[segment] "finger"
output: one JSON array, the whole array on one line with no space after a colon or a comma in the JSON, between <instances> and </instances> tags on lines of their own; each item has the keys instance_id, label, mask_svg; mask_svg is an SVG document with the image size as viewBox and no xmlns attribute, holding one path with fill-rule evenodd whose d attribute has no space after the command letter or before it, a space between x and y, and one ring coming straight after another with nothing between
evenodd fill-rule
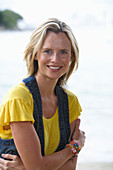
<instances>
[{"instance_id":1,"label":"finger","mask_svg":"<svg viewBox=\"0 0 113 170\"><path fill-rule=\"evenodd\" d=\"M72 139L76 139L76 141L79 137L80 133L79 125L80 127L80 119L77 119L76 121L75 128L73 132Z\"/></svg>"},{"instance_id":2,"label":"finger","mask_svg":"<svg viewBox=\"0 0 113 170\"><path fill-rule=\"evenodd\" d=\"M8 169L9 165L8 161L1 158L0 159L0 169L4 170L7 169L9 170L9 167Z\"/></svg>"},{"instance_id":3,"label":"finger","mask_svg":"<svg viewBox=\"0 0 113 170\"><path fill-rule=\"evenodd\" d=\"M0 166L0 170L4 170L4 167L1 163Z\"/></svg>"},{"instance_id":4,"label":"finger","mask_svg":"<svg viewBox=\"0 0 113 170\"><path fill-rule=\"evenodd\" d=\"M7 168L5 166L0 163L0 170L5 170Z\"/></svg>"},{"instance_id":5,"label":"finger","mask_svg":"<svg viewBox=\"0 0 113 170\"><path fill-rule=\"evenodd\" d=\"M9 170L9 168L13 167L14 162L13 164L14 161L8 160L5 160L10 158L9 154L3 154L4 158L7 158L5 159L0 158L0 168L2 165L2 169L8 168L7 169Z\"/></svg>"},{"instance_id":6,"label":"finger","mask_svg":"<svg viewBox=\"0 0 113 170\"><path fill-rule=\"evenodd\" d=\"M82 131L81 132L85 135L85 133L86 132Z\"/></svg>"},{"instance_id":7,"label":"finger","mask_svg":"<svg viewBox=\"0 0 113 170\"><path fill-rule=\"evenodd\" d=\"M15 155L9 154L2 154L2 157L6 159L11 159L12 161L15 157Z\"/></svg>"},{"instance_id":8,"label":"finger","mask_svg":"<svg viewBox=\"0 0 113 170\"><path fill-rule=\"evenodd\" d=\"M0 159L0 168L1 166L1 165L5 165L5 161L7 161L1 158Z\"/></svg>"},{"instance_id":9,"label":"finger","mask_svg":"<svg viewBox=\"0 0 113 170\"><path fill-rule=\"evenodd\" d=\"M82 132L84 136L84 141L86 138L86 136L84 131L82 131Z\"/></svg>"},{"instance_id":10,"label":"finger","mask_svg":"<svg viewBox=\"0 0 113 170\"><path fill-rule=\"evenodd\" d=\"M11 168L9 167L4 166L6 165L1 165L0 163L0 170L15 170Z\"/></svg>"},{"instance_id":11,"label":"finger","mask_svg":"<svg viewBox=\"0 0 113 170\"><path fill-rule=\"evenodd\" d=\"M79 118L77 118L76 121L81 122L81 119Z\"/></svg>"},{"instance_id":12,"label":"finger","mask_svg":"<svg viewBox=\"0 0 113 170\"><path fill-rule=\"evenodd\" d=\"M76 119L75 130L78 131L79 130L80 124L80 119L78 118Z\"/></svg>"}]
</instances>

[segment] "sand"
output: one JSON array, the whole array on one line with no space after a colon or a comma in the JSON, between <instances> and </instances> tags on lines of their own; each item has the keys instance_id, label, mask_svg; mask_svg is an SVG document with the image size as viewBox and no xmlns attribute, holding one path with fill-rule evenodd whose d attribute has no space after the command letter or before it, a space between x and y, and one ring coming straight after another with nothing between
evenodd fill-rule
<instances>
[{"instance_id":1,"label":"sand","mask_svg":"<svg viewBox=\"0 0 113 170\"><path fill-rule=\"evenodd\" d=\"M77 170L113 170L113 162L111 163L107 163L104 162L100 163L78 163L77 168Z\"/></svg>"}]
</instances>

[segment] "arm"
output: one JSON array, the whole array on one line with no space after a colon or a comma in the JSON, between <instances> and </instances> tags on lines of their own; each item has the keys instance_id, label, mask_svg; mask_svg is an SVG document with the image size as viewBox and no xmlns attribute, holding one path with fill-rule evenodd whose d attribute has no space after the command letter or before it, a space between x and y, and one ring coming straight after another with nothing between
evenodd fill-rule
<instances>
[{"instance_id":1,"label":"arm","mask_svg":"<svg viewBox=\"0 0 113 170\"><path fill-rule=\"evenodd\" d=\"M79 141L80 146L81 150L84 145L85 141L86 136L85 138L85 133L79 129L80 123L80 119L78 118L72 122L70 126L71 130L70 141L73 139L75 139ZM60 168L57 170L76 170L77 161L77 157L73 157L71 158Z\"/></svg>"},{"instance_id":2,"label":"arm","mask_svg":"<svg viewBox=\"0 0 113 170\"><path fill-rule=\"evenodd\" d=\"M77 119L73 121L70 125L71 132L69 141L73 140L71 139L76 139L77 140L78 139L78 135L80 131L79 127L80 129L80 119L78 117Z\"/></svg>"},{"instance_id":3,"label":"arm","mask_svg":"<svg viewBox=\"0 0 113 170\"><path fill-rule=\"evenodd\" d=\"M77 161L75 160L78 160L74 158L76 157L72 158L71 158L60 168L57 170L76 170L76 165Z\"/></svg>"},{"instance_id":4,"label":"arm","mask_svg":"<svg viewBox=\"0 0 113 170\"><path fill-rule=\"evenodd\" d=\"M43 169L47 170L47 169L51 170L57 169L64 165L73 155L73 154L70 148L66 148L61 151L54 153L50 155L46 156L43 157L41 154L41 150L40 143L39 139L31 122L14 122L9 126L11 126L11 130L13 135L16 146L22 160L24 165L27 170L45 170Z\"/></svg>"},{"instance_id":5,"label":"arm","mask_svg":"<svg viewBox=\"0 0 113 170\"><path fill-rule=\"evenodd\" d=\"M11 159L14 161L3 160L5 159L0 159L0 168L4 168L2 169L13 167L13 169L18 170L16 169L21 170L25 170L25 168L21 160L21 159L16 156L8 154L6 154L2 155L2 156L7 159ZM72 157L68 160L66 160L68 161L64 163L58 170L74 170L76 169L77 157ZM71 126L71 134L70 139L72 138L76 139L80 137L76 135L78 134L77 133L79 132L80 119L76 119L76 120L72 122L70 128ZM82 133L82 138L84 139L85 137ZM76 125L76 129L75 127Z\"/></svg>"},{"instance_id":6,"label":"arm","mask_svg":"<svg viewBox=\"0 0 113 170\"><path fill-rule=\"evenodd\" d=\"M7 159L11 159L13 161L5 160L0 158L0 168L2 168L4 170L9 168L9 169L13 168L13 170L26 170L26 169L23 164L23 163L19 157L15 155L8 154L4 154L1 156ZM75 166L73 166L75 163L74 164L75 158L73 158L69 159L61 168L58 168L58 170L75 170Z\"/></svg>"},{"instance_id":7,"label":"arm","mask_svg":"<svg viewBox=\"0 0 113 170\"><path fill-rule=\"evenodd\" d=\"M19 157L15 155L9 154L2 154L2 157L6 158L4 159L0 158L0 170L7 170L5 169L9 170L13 170L11 169L16 170L26 170L23 164L23 163ZM9 160L4 160L7 159Z\"/></svg>"}]
</instances>

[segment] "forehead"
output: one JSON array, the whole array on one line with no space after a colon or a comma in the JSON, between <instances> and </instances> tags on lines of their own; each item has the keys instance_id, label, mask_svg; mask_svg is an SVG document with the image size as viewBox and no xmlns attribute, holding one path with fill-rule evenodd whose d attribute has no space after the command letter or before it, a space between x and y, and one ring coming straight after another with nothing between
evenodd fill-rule
<instances>
[{"instance_id":1,"label":"forehead","mask_svg":"<svg viewBox=\"0 0 113 170\"><path fill-rule=\"evenodd\" d=\"M44 40L43 45L42 43L42 48L44 48L48 47L49 49L49 46L54 47L52 48L56 47L61 48L59 47L69 49L71 48L71 42L66 34L63 32L56 33L51 31L48 31Z\"/></svg>"}]
</instances>

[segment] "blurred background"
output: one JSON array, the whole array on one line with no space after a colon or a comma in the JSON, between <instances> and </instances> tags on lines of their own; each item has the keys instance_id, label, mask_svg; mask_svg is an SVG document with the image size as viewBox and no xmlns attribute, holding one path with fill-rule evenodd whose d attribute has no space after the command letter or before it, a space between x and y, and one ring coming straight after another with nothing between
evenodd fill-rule
<instances>
[{"instance_id":1,"label":"blurred background","mask_svg":"<svg viewBox=\"0 0 113 170\"><path fill-rule=\"evenodd\" d=\"M85 146L81 152L78 160L80 163L99 162L113 163L113 131L112 133L113 125L113 0L71 0L67 1L63 0L59 0L55 1L51 0L28 0L0 0L0 104L2 104L3 97L9 88L21 81L21 79L27 74L25 62L23 61L24 51L27 44L31 35L33 30L40 24L44 21L49 18L55 17L67 23L72 29L78 42L80 52L79 69L73 73L69 80L67 84L67 88L76 94L79 100L83 110L81 117L81 127L86 133L86 142ZM12 15L15 16L12 21Z\"/></svg>"}]
</instances>

